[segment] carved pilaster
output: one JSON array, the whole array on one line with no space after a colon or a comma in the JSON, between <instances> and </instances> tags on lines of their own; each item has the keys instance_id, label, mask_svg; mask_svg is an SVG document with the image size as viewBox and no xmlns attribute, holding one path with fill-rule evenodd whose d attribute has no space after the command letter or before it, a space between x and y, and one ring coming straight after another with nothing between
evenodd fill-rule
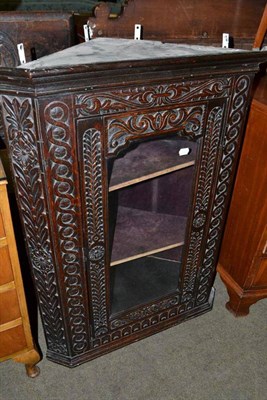
<instances>
[{"instance_id":1,"label":"carved pilaster","mask_svg":"<svg viewBox=\"0 0 267 400\"><path fill-rule=\"evenodd\" d=\"M71 121L69 106L61 101L53 101L44 107L44 111L46 134L44 141L44 147L49 155L49 157L46 161L47 167L47 176L50 177L48 187L52 206L51 213L53 216L53 234L55 238L56 256L61 276L63 277L63 284L61 291L66 302L65 312L70 332L70 338L69 342L74 354L78 354L87 350L90 342L87 310L88 306L83 274L83 263L81 229L81 224L79 217L81 214L81 207L79 199L79 183L78 175L76 171L75 143L71 134L71 129L70 125Z\"/></svg>"},{"instance_id":2,"label":"carved pilaster","mask_svg":"<svg viewBox=\"0 0 267 400\"><path fill-rule=\"evenodd\" d=\"M63 321L62 313L59 301L59 295L49 231L48 212L44 198L44 194L42 180L42 172L39 160L39 155L37 146L38 140L33 115L32 104L30 100L26 98L15 98L3 96L3 112L6 129L8 133L8 144L21 212L26 240L36 286L38 293L40 306L48 347L53 352L67 355L67 347Z\"/></svg>"},{"instance_id":3,"label":"carved pilaster","mask_svg":"<svg viewBox=\"0 0 267 400\"><path fill-rule=\"evenodd\" d=\"M95 336L97 337L105 334L108 330L107 304L106 295L105 259L104 217L102 183L102 156L100 131L92 128L86 130L83 134L83 150L84 180L86 208L86 223L88 246L89 270L89 281L91 297L91 303Z\"/></svg>"},{"instance_id":4,"label":"carved pilaster","mask_svg":"<svg viewBox=\"0 0 267 400\"><path fill-rule=\"evenodd\" d=\"M207 216L211 199L212 189L212 183L214 179L219 148L220 138L222 125L223 109L221 106L216 106L210 111L206 128L206 132L203 139L203 147L201 157L201 163L199 169L199 176L197 184L197 188L194 208L193 212L192 229L190 237L190 241L186 257L186 263L183 280L183 289L182 300L186 302L192 298L194 290L198 267L200 262L201 250L204 240L205 226L207 222Z\"/></svg>"},{"instance_id":5,"label":"carved pilaster","mask_svg":"<svg viewBox=\"0 0 267 400\"><path fill-rule=\"evenodd\" d=\"M226 131L223 140L223 152L213 206L208 236L205 248L205 254L199 278L199 283L197 297L197 305L206 301L209 295L211 281L213 280L216 266L216 261L220 240L228 197L233 177L232 172L241 138L241 130L245 120L246 102L251 81L251 77L245 75L237 78L235 82L233 95L231 100L230 113Z\"/></svg>"}]
</instances>

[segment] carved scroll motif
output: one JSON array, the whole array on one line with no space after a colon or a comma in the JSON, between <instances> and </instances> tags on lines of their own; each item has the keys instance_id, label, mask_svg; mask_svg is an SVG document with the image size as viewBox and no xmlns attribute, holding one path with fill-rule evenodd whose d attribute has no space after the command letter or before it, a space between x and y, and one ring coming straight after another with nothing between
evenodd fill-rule
<instances>
[{"instance_id":1,"label":"carved scroll motif","mask_svg":"<svg viewBox=\"0 0 267 400\"><path fill-rule=\"evenodd\" d=\"M223 98L229 95L231 87L232 78L215 78L217 79L191 81L150 86L134 87L106 92L107 93L77 95L75 100L76 106L76 117L89 117L95 115L117 113L140 108L141 109L149 107L173 106L182 102L188 102L218 98Z\"/></svg>"},{"instance_id":2,"label":"carved scroll motif","mask_svg":"<svg viewBox=\"0 0 267 400\"><path fill-rule=\"evenodd\" d=\"M108 323L106 299L105 274L105 253L104 220L102 185L102 162L100 132L95 129L87 129L83 135L83 150L85 198L86 200L86 219L88 243L89 271L89 280L93 317L95 332L96 337L103 335L108 331Z\"/></svg>"},{"instance_id":3,"label":"carved scroll motif","mask_svg":"<svg viewBox=\"0 0 267 400\"><path fill-rule=\"evenodd\" d=\"M152 113L135 114L118 116L117 118L108 120L108 150L109 154L116 154L120 148L125 147L126 144L133 140L143 136L146 137L158 134L173 132L184 136L189 139L196 139L202 135L203 122L205 111L205 106L203 105L166 110L157 111Z\"/></svg>"},{"instance_id":4,"label":"carved scroll motif","mask_svg":"<svg viewBox=\"0 0 267 400\"><path fill-rule=\"evenodd\" d=\"M64 277L64 289L67 305L67 319L71 334L71 342L74 353L84 352L89 347L88 318L85 305L86 299L83 288L81 267L82 259L82 246L79 231L79 226L78 215L80 215L80 207L77 199L79 198L77 186L78 178L75 174L74 170L73 145L70 133L70 119L68 106L64 102L57 101L47 105L44 112L45 116L46 132L48 147L50 174L52 180L51 191L54 206L52 211L55 215L54 233L57 237L57 244L58 248L57 255L58 261Z\"/></svg>"},{"instance_id":5,"label":"carved scroll motif","mask_svg":"<svg viewBox=\"0 0 267 400\"><path fill-rule=\"evenodd\" d=\"M15 67L19 64L19 60L18 53L16 45L12 40L9 35L2 31L0 31L0 67Z\"/></svg>"},{"instance_id":6,"label":"carved scroll motif","mask_svg":"<svg viewBox=\"0 0 267 400\"><path fill-rule=\"evenodd\" d=\"M241 129L244 123L246 101L252 77L243 75L237 78L235 84L230 117L229 118L228 127L224 139L223 153L213 208L207 242L205 250L204 260L199 279L199 284L197 298L197 304L201 304L207 300L214 269L218 250L219 240L222 229L222 222L224 217L227 197L230 187L233 164L237 153Z\"/></svg>"},{"instance_id":7,"label":"carved scroll motif","mask_svg":"<svg viewBox=\"0 0 267 400\"><path fill-rule=\"evenodd\" d=\"M8 133L8 141L9 149L12 160L12 164L23 222L26 240L34 275L48 346L51 351L62 354L67 354L66 339L60 305L59 304L59 296L51 245L49 236L48 219L48 211L46 208L42 183L42 174L38 156L37 143L37 139L31 107L31 101L25 98L17 99L3 96L3 105L4 119Z\"/></svg>"},{"instance_id":8,"label":"carved scroll motif","mask_svg":"<svg viewBox=\"0 0 267 400\"><path fill-rule=\"evenodd\" d=\"M187 301L192 298L196 280L197 270L199 264L200 252L204 234L204 227L206 223L209 206L211 199L212 183L214 179L222 125L223 107L214 107L209 114L204 140L198 181L192 226L192 230L184 275L182 301Z\"/></svg>"}]
</instances>

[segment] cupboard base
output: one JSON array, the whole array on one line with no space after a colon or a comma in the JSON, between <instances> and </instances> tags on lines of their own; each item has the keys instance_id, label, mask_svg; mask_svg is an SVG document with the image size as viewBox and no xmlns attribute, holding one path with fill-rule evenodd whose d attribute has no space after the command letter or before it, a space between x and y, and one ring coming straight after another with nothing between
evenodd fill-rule
<instances>
[{"instance_id":1,"label":"cupboard base","mask_svg":"<svg viewBox=\"0 0 267 400\"><path fill-rule=\"evenodd\" d=\"M100 347L93 349L79 356L71 357L65 357L64 355L58 354L48 349L46 355L48 360L62 365L67 367L72 368L76 367L84 363L92 360L96 358L135 342L172 327L184 321L189 320L212 310L214 300L215 290L213 286L209 298L207 302L199 306L180 316L172 319L159 322L158 326L154 325L146 329L141 332L137 332L125 337L112 341L110 341Z\"/></svg>"},{"instance_id":2,"label":"cupboard base","mask_svg":"<svg viewBox=\"0 0 267 400\"><path fill-rule=\"evenodd\" d=\"M230 312L236 317L240 317L247 316L249 313L250 306L254 304L258 301L262 299L267 297L267 289L258 290L260 289L250 290L242 289L233 279L223 268L219 263L218 269L217 269L222 280L226 286L229 297L229 301L225 305L226 309Z\"/></svg>"}]
</instances>

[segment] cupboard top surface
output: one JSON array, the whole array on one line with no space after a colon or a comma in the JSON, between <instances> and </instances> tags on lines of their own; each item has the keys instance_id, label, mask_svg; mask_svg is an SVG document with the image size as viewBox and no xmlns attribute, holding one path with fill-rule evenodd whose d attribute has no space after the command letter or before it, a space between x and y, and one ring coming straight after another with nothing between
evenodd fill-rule
<instances>
[{"instance_id":1,"label":"cupboard top surface","mask_svg":"<svg viewBox=\"0 0 267 400\"><path fill-rule=\"evenodd\" d=\"M102 38L98 38L61 51L41 58L37 60L21 65L19 68L34 70L44 68L65 67L73 65L78 65L113 62L136 60L141 60L186 57L235 53L244 52L244 50L232 49L226 49L210 46L205 46L180 44L164 43L157 41L151 41L124 39Z\"/></svg>"}]
</instances>

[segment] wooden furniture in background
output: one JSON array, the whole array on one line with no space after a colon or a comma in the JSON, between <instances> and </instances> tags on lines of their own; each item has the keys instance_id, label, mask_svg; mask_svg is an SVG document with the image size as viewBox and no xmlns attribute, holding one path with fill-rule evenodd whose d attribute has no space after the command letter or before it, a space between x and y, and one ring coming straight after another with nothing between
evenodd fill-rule
<instances>
[{"instance_id":1,"label":"wooden furniture in background","mask_svg":"<svg viewBox=\"0 0 267 400\"><path fill-rule=\"evenodd\" d=\"M23 43L27 62L66 48L74 44L74 25L72 13L40 12L32 12L0 12L0 38L1 52L0 67L13 67L19 65L18 53L16 44Z\"/></svg>"},{"instance_id":2,"label":"wooden furniture in background","mask_svg":"<svg viewBox=\"0 0 267 400\"><path fill-rule=\"evenodd\" d=\"M0 361L11 359L17 362L24 363L29 377L36 377L39 373L39 368L35 365L40 361L40 356L34 346L30 326L23 285L14 234L6 188L7 183L4 171L0 159Z\"/></svg>"},{"instance_id":3,"label":"wooden furniture in background","mask_svg":"<svg viewBox=\"0 0 267 400\"><path fill-rule=\"evenodd\" d=\"M243 147L233 194L219 260L218 271L227 288L230 298L226 306L234 315L239 316L247 315L252 304L261 299L267 297L267 134L266 130L267 122L267 75L261 81L254 95L249 116L244 143Z\"/></svg>"},{"instance_id":4,"label":"wooden furniture in background","mask_svg":"<svg viewBox=\"0 0 267 400\"><path fill-rule=\"evenodd\" d=\"M18 55L17 44L24 43L25 56L27 62L54 52L62 50L74 44L74 21L71 13L41 12L0 12L0 67L15 67L20 64ZM4 146L1 140L4 142L4 136L2 122L2 113L0 107L0 148Z\"/></svg>"},{"instance_id":5,"label":"wooden furniture in background","mask_svg":"<svg viewBox=\"0 0 267 400\"><path fill-rule=\"evenodd\" d=\"M249 307L260 299L267 297L267 133L266 129L267 123L267 76L264 70L259 74L256 88L254 92L246 130L245 139L242 151L236 180L219 260L218 271L227 288L230 298L226 305L227 309L237 316L243 316L249 314ZM256 36L253 47L255 51L261 47L266 33L267 25L267 5L266 5Z\"/></svg>"},{"instance_id":6,"label":"wooden furniture in background","mask_svg":"<svg viewBox=\"0 0 267 400\"><path fill-rule=\"evenodd\" d=\"M191 47L131 40L96 39L62 51L60 57L55 54L17 69L2 69L0 82L5 128L17 196L47 341L49 359L68 366L75 366L210 310L215 296L213 286L221 237L242 137L251 85L260 62L266 59L266 53L207 49L204 54Z\"/></svg>"},{"instance_id":7,"label":"wooden furniture in background","mask_svg":"<svg viewBox=\"0 0 267 400\"><path fill-rule=\"evenodd\" d=\"M257 50L261 48L264 38L266 34L267 26L267 4L266 4L261 21L260 22L259 26L255 39L253 46L254 49Z\"/></svg>"},{"instance_id":8,"label":"wooden furniture in background","mask_svg":"<svg viewBox=\"0 0 267 400\"><path fill-rule=\"evenodd\" d=\"M95 18L89 18L90 31L93 38L101 37L133 38L134 34L134 24L141 24L143 29L143 39L182 43L221 46L222 40L222 33L226 32L230 34L231 40L231 45L236 48L251 49L260 21L266 2L265 0L241 0L237 2L230 0L201 0L169 0L165 1L159 0L128 0L122 9L122 13L116 18L110 18L110 8L107 4L103 3L95 7Z\"/></svg>"}]
</instances>

